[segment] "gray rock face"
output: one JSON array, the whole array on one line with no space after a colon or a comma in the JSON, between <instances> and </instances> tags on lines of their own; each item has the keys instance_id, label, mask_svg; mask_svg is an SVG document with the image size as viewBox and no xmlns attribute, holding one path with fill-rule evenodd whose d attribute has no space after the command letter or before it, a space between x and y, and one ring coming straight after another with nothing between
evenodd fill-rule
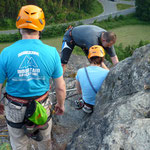
<instances>
[{"instance_id":1,"label":"gray rock face","mask_svg":"<svg viewBox=\"0 0 150 150\"><path fill-rule=\"evenodd\" d=\"M150 51L150 45L147 45L135 50L135 51L132 57L130 57L120 62L116 67L112 68L107 79L105 83L106 83L104 87L103 85L103 90L100 91L103 92L103 97L102 99L106 101L106 100L111 101L109 100L114 100L120 97L128 95L132 96L131 95L140 91L143 90L144 85L147 84L149 85L150 69L150 54L149 49Z\"/></svg>"},{"instance_id":2,"label":"gray rock face","mask_svg":"<svg viewBox=\"0 0 150 150\"><path fill-rule=\"evenodd\" d=\"M82 113L78 114L80 119L75 125L78 124L77 129L73 134L66 147L66 150L149 150L150 148L150 111L150 92L149 88L145 88L145 85L150 86L150 45L147 45L135 50L132 57L130 57L122 61L110 70L110 72L107 78L103 84L101 91L97 95L96 105L93 113L89 116L82 115ZM78 110L74 110L74 120L77 117L76 112Z\"/></svg>"},{"instance_id":3,"label":"gray rock face","mask_svg":"<svg viewBox=\"0 0 150 150\"><path fill-rule=\"evenodd\" d=\"M73 136L72 140L68 145L67 149L70 150L76 150L74 149L81 150L85 150L83 149L92 150L122 150L120 149L127 150L149 150L150 146L149 135L150 137L150 125L149 127L150 120L147 118L145 118L148 110L150 107L150 103L149 98L150 94L146 94L143 92L138 92L138 93L131 97L132 98L126 97L118 98L116 102L105 104L101 106L103 107L97 107L96 106L95 111L89 119L84 123L82 127L79 128ZM123 101L126 100L125 102Z\"/></svg>"}]
</instances>

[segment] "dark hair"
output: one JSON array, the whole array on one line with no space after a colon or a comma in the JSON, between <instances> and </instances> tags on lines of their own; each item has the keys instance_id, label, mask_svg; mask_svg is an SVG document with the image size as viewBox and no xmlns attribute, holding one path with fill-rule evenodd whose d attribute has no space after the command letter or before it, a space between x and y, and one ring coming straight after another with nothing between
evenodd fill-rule
<instances>
[{"instance_id":1,"label":"dark hair","mask_svg":"<svg viewBox=\"0 0 150 150\"><path fill-rule=\"evenodd\" d=\"M23 28L22 31L22 33L26 33L30 35L35 32L38 32L36 30L25 28ZM39 36L40 40L42 36L42 32L40 31L39 31ZM20 30L20 29L19 28L19 30Z\"/></svg>"},{"instance_id":2,"label":"dark hair","mask_svg":"<svg viewBox=\"0 0 150 150\"><path fill-rule=\"evenodd\" d=\"M99 65L103 62L104 62L104 57L103 57L93 56L95 57L91 57L89 60L89 62L94 64Z\"/></svg>"},{"instance_id":3,"label":"dark hair","mask_svg":"<svg viewBox=\"0 0 150 150\"><path fill-rule=\"evenodd\" d=\"M23 28L23 32L25 32L29 34L32 34L34 32L38 32L36 30L25 28Z\"/></svg>"},{"instance_id":4,"label":"dark hair","mask_svg":"<svg viewBox=\"0 0 150 150\"><path fill-rule=\"evenodd\" d=\"M108 41L108 44L111 40L112 41L116 40L116 34L113 32L104 32L103 36L107 43Z\"/></svg>"}]
</instances>

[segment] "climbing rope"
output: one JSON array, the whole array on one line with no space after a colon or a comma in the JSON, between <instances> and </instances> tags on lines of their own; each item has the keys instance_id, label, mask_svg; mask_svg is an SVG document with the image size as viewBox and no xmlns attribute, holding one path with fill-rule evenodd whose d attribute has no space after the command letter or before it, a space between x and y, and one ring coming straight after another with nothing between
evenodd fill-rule
<instances>
[{"instance_id":1,"label":"climbing rope","mask_svg":"<svg viewBox=\"0 0 150 150\"><path fill-rule=\"evenodd\" d=\"M78 89L75 88L70 89L66 90L66 92L76 91ZM53 95L57 93L56 92L50 92L49 95Z\"/></svg>"}]
</instances>

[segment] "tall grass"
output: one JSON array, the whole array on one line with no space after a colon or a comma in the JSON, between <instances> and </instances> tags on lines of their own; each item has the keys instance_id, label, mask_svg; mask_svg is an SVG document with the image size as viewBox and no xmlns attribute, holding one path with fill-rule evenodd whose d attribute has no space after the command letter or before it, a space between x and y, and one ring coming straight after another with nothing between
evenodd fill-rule
<instances>
[{"instance_id":1,"label":"tall grass","mask_svg":"<svg viewBox=\"0 0 150 150\"><path fill-rule=\"evenodd\" d=\"M133 7L133 5L125 4L118 3L116 6L117 6L117 10L122 10L127 9Z\"/></svg>"}]
</instances>

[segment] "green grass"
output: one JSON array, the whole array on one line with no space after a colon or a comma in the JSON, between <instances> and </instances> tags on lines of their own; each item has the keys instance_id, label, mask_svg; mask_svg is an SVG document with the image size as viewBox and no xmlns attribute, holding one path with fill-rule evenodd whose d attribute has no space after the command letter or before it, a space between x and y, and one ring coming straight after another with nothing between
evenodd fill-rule
<instances>
[{"instance_id":1,"label":"green grass","mask_svg":"<svg viewBox=\"0 0 150 150\"><path fill-rule=\"evenodd\" d=\"M129 25L125 26L113 29L111 31L115 32L117 36L117 41L115 45L119 45L121 42L124 48L125 47L129 45L134 45L138 44L141 40L144 41L150 41L150 25Z\"/></svg>"},{"instance_id":2,"label":"green grass","mask_svg":"<svg viewBox=\"0 0 150 150\"><path fill-rule=\"evenodd\" d=\"M96 1L97 2L93 3L93 8L95 9L92 9L88 15L85 15L87 16L82 18L85 19L86 19L94 17L101 14L101 12L102 14L104 10L102 4L100 2Z\"/></svg>"},{"instance_id":3,"label":"green grass","mask_svg":"<svg viewBox=\"0 0 150 150\"><path fill-rule=\"evenodd\" d=\"M122 10L127 9L133 7L133 5L125 4L118 3L116 6L117 6L117 10Z\"/></svg>"},{"instance_id":4,"label":"green grass","mask_svg":"<svg viewBox=\"0 0 150 150\"><path fill-rule=\"evenodd\" d=\"M137 18L135 14L130 14L126 16L121 15L117 17L112 18L111 14L108 18L108 19L98 22L99 21L94 21L94 22L93 24L101 27L107 30L113 29L115 28L122 27L128 25L150 25L150 22L142 21Z\"/></svg>"},{"instance_id":5,"label":"green grass","mask_svg":"<svg viewBox=\"0 0 150 150\"><path fill-rule=\"evenodd\" d=\"M63 37L62 36L60 37L53 38L47 39L43 39L42 41L46 44L56 47L59 52L61 49Z\"/></svg>"},{"instance_id":6,"label":"green grass","mask_svg":"<svg viewBox=\"0 0 150 150\"><path fill-rule=\"evenodd\" d=\"M56 47L58 51L59 50L60 52L61 48L62 42L63 37L57 37L55 38L45 39L41 40L46 44ZM14 43L15 42L10 42L12 43L1 43L0 46L0 52L6 47Z\"/></svg>"}]
</instances>

